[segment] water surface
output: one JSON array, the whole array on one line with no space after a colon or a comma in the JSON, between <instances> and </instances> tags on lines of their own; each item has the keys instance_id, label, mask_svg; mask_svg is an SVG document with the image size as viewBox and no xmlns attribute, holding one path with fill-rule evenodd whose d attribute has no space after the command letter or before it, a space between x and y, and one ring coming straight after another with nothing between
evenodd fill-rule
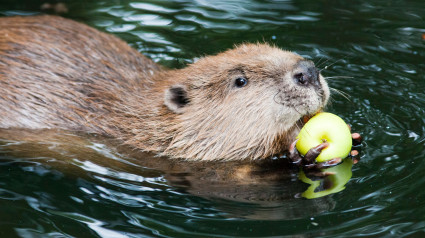
<instances>
[{"instance_id":1,"label":"water surface","mask_svg":"<svg viewBox=\"0 0 425 238\"><path fill-rule=\"evenodd\" d=\"M425 3L421 0L397 1L337 1L290 0L208 1L201 0L151 1L78 1L64 1L68 11L60 15L91 25L100 30L115 34L157 62L171 68L180 68L202 56L223 51L241 42L267 42L295 52L313 60L328 78L329 86L345 93L348 98L335 92L328 110L341 116L363 135L365 141L361 153L361 161L353 166L352 177L343 191L324 197L310 200L297 196L309 186L297 179L297 172L289 172L285 181L262 180L258 183L237 184L231 187L223 181L212 180L217 165L208 165L209 170L196 165L169 164L165 161L152 164L149 155L128 156L117 152L108 142L93 135L71 134L67 132L36 132L16 130L0 130L0 237L222 237L278 237L295 235L310 237L423 237L425 233L424 151L425 65ZM0 15L31 15L47 12L39 8L45 1L17 1L7 0L0 3Z\"/></svg>"}]
</instances>

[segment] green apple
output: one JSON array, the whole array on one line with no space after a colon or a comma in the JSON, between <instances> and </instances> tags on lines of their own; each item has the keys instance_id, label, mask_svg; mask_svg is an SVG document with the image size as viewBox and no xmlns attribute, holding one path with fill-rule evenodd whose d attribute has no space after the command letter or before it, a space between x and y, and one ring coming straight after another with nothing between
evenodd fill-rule
<instances>
[{"instance_id":1,"label":"green apple","mask_svg":"<svg viewBox=\"0 0 425 238\"><path fill-rule=\"evenodd\" d=\"M336 158L343 158L347 157L351 150L352 146L352 140L351 133L346 123L339 117L331 113L322 112L317 114L308 121L301 130L297 137L298 140L295 146L301 155L305 155L310 149L326 141L330 145L324 149L316 159L317 162L324 162Z\"/></svg>"}]
</instances>

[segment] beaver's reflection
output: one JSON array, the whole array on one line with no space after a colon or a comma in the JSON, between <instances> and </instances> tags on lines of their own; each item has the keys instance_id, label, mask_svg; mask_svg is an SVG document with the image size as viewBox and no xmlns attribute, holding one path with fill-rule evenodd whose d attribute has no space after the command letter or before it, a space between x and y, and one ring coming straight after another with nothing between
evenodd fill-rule
<instances>
[{"instance_id":1,"label":"beaver's reflection","mask_svg":"<svg viewBox=\"0 0 425 238\"><path fill-rule=\"evenodd\" d=\"M294 219L313 216L325 211L332 210L336 203L328 196L308 200L301 196L307 190L309 186L298 179L299 172L290 167L287 161L282 159L257 162L200 162L174 161L164 158L154 158L144 153L136 152L131 155L132 158L138 158L140 163L147 167L163 171L168 183L180 191L188 193L214 201L220 210L232 217L267 220Z\"/></svg>"},{"instance_id":2,"label":"beaver's reflection","mask_svg":"<svg viewBox=\"0 0 425 238\"><path fill-rule=\"evenodd\" d=\"M68 176L77 176L82 179L91 176L75 164L75 157L80 161L89 161L97 165L115 170L138 175L142 177L163 176L170 185L177 191L187 193L210 200L225 215L232 217L267 220L294 219L313 216L332 209L335 203L330 196L307 200L300 195L310 186L298 179L298 170L291 169L287 161L282 159L251 162L234 161L230 162L189 162L182 160L172 160L137 151L122 145L103 137L71 134L55 130L32 131L28 130L0 130L0 138L23 142L24 146L20 143L8 146L7 151L9 156L17 158L45 157L54 158L61 161L61 163L53 163L48 166L59 166L55 168ZM93 148L93 143L102 143L103 147ZM111 148L117 148L116 152L111 153ZM105 147L105 151L98 150Z\"/></svg>"}]
</instances>

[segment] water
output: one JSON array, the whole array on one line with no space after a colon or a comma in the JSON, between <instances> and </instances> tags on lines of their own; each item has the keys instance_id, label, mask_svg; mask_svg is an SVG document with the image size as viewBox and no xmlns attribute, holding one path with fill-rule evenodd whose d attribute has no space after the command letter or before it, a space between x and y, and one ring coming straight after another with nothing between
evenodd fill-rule
<instances>
[{"instance_id":1,"label":"water","mask_svg":"<svg viewBox=\"0 0 425 238\"><path fill-rule=\"evenodd\" d=\"M1 237L206 237L276 237L296 235L310 237L423 237L425 233L424 151L425 65L425 3L421 0L397 1L337 1L288 0L276 1L203 1L96 1L65 1L68 11L64 16L117 35L159 63L172 68L180 68L200 57L222 51L242 42L268 42L310 58L323 70L323 74L329 77L330 86L349 95L349 99L335 92L328 110L339 115L352 124L353 130L361 133L365 140L361 153L361 161L352 167L352 177L342 191L321 198L311 199L300 198L299 194L309 186L297 179L297 173L293 171L282 181L265 178L256 182L230 184L215 178L223 172L219 165L202 165L175 163L145 155L131 155L120 153L104 138L58 131L35 132L18 130L0 130L0 233ZM44 1L21 1L3 0L0 4L0 15L27 15L38 14Z\"/></svg>"}]
</instances>

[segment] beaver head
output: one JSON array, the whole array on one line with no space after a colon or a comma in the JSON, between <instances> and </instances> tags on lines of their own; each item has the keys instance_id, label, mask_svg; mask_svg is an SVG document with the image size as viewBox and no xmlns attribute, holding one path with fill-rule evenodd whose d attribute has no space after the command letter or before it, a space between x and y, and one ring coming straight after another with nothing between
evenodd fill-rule
<instances>
[{"instance_id":1,"label":"beaver head","mask_svg":"<svg viewBox=\"0 0 425 238\"><path fill-rule=\"evenodd\" d=\"M194 160L212 160L216 159L231 160L264 158L284 151L295 138L297 132L302 125L301 119L307 115L312 115L321 110L327 103L329 96L329 89L326 82L312 62L296 54L263 44L246 44L220 54L203 58L184 69L170 71L163 75L159 75L159 87L155 90L163 92L163 99L162 112L158 119L163 121L158 133L164 135L152 135L156 138L167 137L167 143L162 143L162 154L173 157L178 157Z\"/></svg>"}]
</instances>

